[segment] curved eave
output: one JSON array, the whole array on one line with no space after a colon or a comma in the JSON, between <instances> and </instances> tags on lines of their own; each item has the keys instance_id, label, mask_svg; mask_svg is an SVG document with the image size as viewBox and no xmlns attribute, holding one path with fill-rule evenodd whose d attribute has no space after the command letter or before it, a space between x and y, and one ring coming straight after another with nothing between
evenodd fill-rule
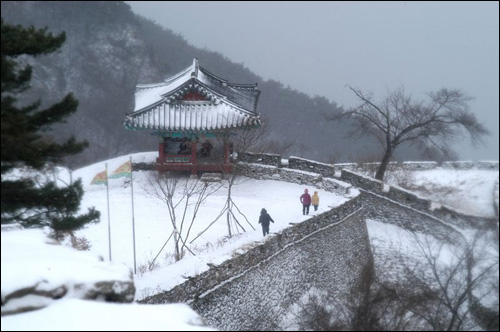
<instances>
[{"instance_id":1,"label":"curved eave","mask_svg":"<svg viewBox=\"0 0 500 332\"><path fill-rule=\"evenodd\" d=\"M245 115L236 120L233 118L231 123L224 124L211 122L207 126L207 122L203 125L199 125L199 128L192 128L191 126L181 125L174 125L162 126L161 124L148 121L135 120L129 116L123 121L123 126L129 130L145 130L164 131L187 132L214 132L232 130L259 127L263 124L258 116L247 116Z\"/></svg>"}]
</instances>

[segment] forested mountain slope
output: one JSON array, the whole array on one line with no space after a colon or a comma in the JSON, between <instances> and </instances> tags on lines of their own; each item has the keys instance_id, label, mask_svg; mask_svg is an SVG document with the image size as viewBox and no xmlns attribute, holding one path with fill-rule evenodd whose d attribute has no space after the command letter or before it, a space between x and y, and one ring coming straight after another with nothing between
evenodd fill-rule
<instances>
[{"instance_id":1,"label":"forested mountain slope","mask_svg":"<svg viewBox=\"0 0 500 332\"><path fill-rule=\"evenodd\" d=\"M338 123L327 119L339 110L337 105L322 97L312 97L272 80L265 81L243 65L231 61L219 53L193 47L181 36L133 13L128 5L120 1L85 2L75 1L19 1L1 3L2 17L6 23L32 25L38 28L48 27L49 31L55 34L65 30L67 39L59 53L25 60L33 63L32 88L23 94L23 98L42 99L43 104L50 104L72 91L80 103L77 113L64 124L55 127L48 138L57 140L73 134L79 139L87 139L91 147L69 160L69 166L75 167L133 152L156 150L158 140L147 133L127 131L122 125L125 114L133 110L135 85L141 83L157 83L189 66L196 56L199 60L200 65L218 76L237 83L257 83L261 93L258 110L270 126L268 138L280 142L295 142L289 154L326 162L358 160L366 161L377 154L378 144L369 138L357 139L345 139L345 135L350 126L348 122ZM402 158L419 159L414 149L406 150ZM317 68L311 68L311 80L319 74Z\"/></svg>"}]
</instances>

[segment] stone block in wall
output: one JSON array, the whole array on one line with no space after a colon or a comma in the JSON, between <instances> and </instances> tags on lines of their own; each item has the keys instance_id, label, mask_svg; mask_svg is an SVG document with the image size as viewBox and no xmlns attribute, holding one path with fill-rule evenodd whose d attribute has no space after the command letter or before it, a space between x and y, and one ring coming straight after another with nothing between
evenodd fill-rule
<instances>
[{"instance_id":1,"label":"stone block in wall","mask_svg":"<svg viewBox=\"0 0 500 332\"><path fill-rule=\"evenodd\" d=\"M243 162L239 162L235 165L235 169L234 171L236 175L240 175L256 179L265 180L280 180L281 176L280 175L280 169L276 167L267 165L255 164L247 163Z\"/></svg>"},{"instance_id":2,"label":"stone block in wall","mask_svg":"<svg viewBox=\"0 0 500 332\"><path fill-rule=\"evenodd\" d=\"M341 171L341 180L351 184L362 189L368 190L377 193L382 193L384 187L382 182L373 178L357 173L345 169Z\"/></svg>"},{"instance_id":3,"label":"stone block in wall","mask_svg":"<svg viewBox=\"0 0 500 332\"><path fill-rule=\"evenodd\" d=\"M407 229L413 232L420 232L431 235L438 239L455 244L463 240L463 236L447 222L440 222L440 219L434 217L428 213L424 213L407 205L385 197L368 192L363 192L360 197L364 203L363 205L366 212L366 217L377 221L396 225L404 229Z\"/></svg>"},{"instance_id":4,"label":"stone block in wall","mask_svg":"<svg viewBox=\"0 0 500 332\"><path fill-rule=\"evenodd\" d=\"M496 225L495 219L491 218L482 217L467 215L463 213L446 206L442 206L430 212L431 214L440 219L448 222L465 229L469 228L474 229L495 229Z\"/></svg>"},{"instance_id":5,"label":"stone block in wall","mask_svg":"<svg viewBox=\"0 0 500 332\"><path fill-rule=\"evenodd\" d=\"M474 162L470 161L450 161L446 162L443 162L442 167L445 169L454 169L461 170L472 169L474 166Z\"/></svg>"},{"instance_id":6,"label":"stone block in wall","mask_svg":"<svg viewBox=\"0 0 500 332\"><path fill-rule=\"evenodd\" d=\"M249 163L255 163L267 165L277 166L281 166L281 156L276 154L258 153L247 152L243 152L238 154L238 160Z\"/></svg>"},{"instance_id":7,"label":"stone block in wall","mask_svg":"<svg viewBox=\"0 0 500 332\"><path fill-rule=\"evenodd\" d=\"M476 162L476 168L482 170L499 170L499 161L480 161Z\"/></svg>"},{"instance_id":8,"label":"stone block in wall","mask_svg":"<svg viewBox=\"0 0 500 332\"><path fill-rule=\"evenodd\" d=\"M419 197L414 193L405 189L395 186L391 186L389 190L385 196L395 201L400 203L422 211L427 211L430 207L430 201Z\"/></svg>"},{"instance_id":9,"label":"stone block in wall","mask_svg":"<svg viewBox=\"0 0 500 332\"><path fill-rule=\"evenodd\" d=\"M371 162L367 163L363 163L361 167L363 169L368 171L372 171L374 172L378 170L381 165L381 162ZM387 166L387 170L394 170L398 168L398 166L399 166L397 161L390 161Z\"/></svg>"},{"instance_id":10,"label":"stone block in wall","mask_svg":"<svg viewBox=\"0 0 500 332\"><path fill-rule=\"evenodd\" d=\"M438 163L433 161L406 161L402 163L402 168L405 170L409 170L413 171L424 170L435 169L438 165Z\"/></svg>"},{"instance_id":11,"label":"stone block in wall","mask_svg":"<svg viewBox=\"0 0 500 332\"><path fill-rule=\"evenodd\" d=\"M367 173L367 175L370 175L374 177L376 172L380 166L382 164L379 162L372 162L368 163L365 163L361 164L361 170Z\"/></svg>"},{"instance_id":12,"label":"stone block in wall","mask_svg":"<svg viewBox=\"0 0 500 332\"><path fill-rule=\"evenodd\" d=\"M390 161L388 164L387 169L390 170L394 170L398 168L399 167L400 167L399 163L396 161Z\"/></svg>"},{"instance_id":13,"label":"stone block in wall","mask_svg":"<svg viewBox=\"0 0 500 332\"><path fill-rule=\"evenodd\" d=\"M316 173L287 168L281 168L279 171L280 175L280 179L283 181L307 185L314 185L320 183L322 180L322 176Z\"/></svg>"},{"instance_id":14,"label":"stone block in wall","mask_svg":"<svg viewBox=\"0 0 500 332\"><path fill-rule=\"evenodd\" d=\"M358 168L358 164L356 163L336 163L338 164L333 164L333 166L335 169L336 170L341 170L345 169L354 171Z\"/></svg>"},{"instance_id":15,"label":"stone block in wall","mask_svg":"<svg viewBox=\"0 0 500 332\"><path fill-rule=\"evenodd\" d=\"M362 164L362 168L366 168L367 169L372 168L376 168L380 167L381 163L382 162L367 162Z\"/></svg>"},{"instance_id":16,"label":"stone block in wall","mask_svg":"<svg viewBox=\"0 0 500 332\"><path fill-rule=\"evenodd\" d=\"M322 188L328 191L337 193L341 195L348 195L353 187L350 183L330 178L324 178L322 182Z\"/></svg>"},{"instance_id":17,"label":"stone block in wall","mask_svg":"<svg viewBox=\"0 0 500 332\"><path fill-rule=\"evenodd\" d=\"M304 171L312 172L320 174L325 177L333 177L335 173L335 169L333 165L309 160L301 158L295 157L290 157L288 160L289 164L288 167L292 169L296 169Z\"/></svg>"}]
</instances>

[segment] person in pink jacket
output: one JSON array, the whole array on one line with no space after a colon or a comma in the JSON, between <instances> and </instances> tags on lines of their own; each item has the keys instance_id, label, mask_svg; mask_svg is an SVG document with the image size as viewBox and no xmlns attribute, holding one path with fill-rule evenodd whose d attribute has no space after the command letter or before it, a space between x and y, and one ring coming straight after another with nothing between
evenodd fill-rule
<instances>
[{"instance_id":1,"label":"person in pink jacket","mask_svg":"<svg viewBox=\"0 0 500 332\"><path fill-rule=\"evenodd\" d=\"M300 196L300 200L303 206L303 215L309 214L309 208L311 204L311 197L308 192L308 189L305 189L303 194Z\"/></svg>"}]
</instances>

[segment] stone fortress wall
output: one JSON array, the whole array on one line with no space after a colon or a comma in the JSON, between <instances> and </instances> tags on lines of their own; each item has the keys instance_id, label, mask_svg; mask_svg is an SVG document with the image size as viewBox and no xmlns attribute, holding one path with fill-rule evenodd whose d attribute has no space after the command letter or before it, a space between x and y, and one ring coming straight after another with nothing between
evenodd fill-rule
<instances>
[{"instance_id":1,"label":"stone fortress wall","mask_svg":"<svg viewBox=\"0 0 500 332\"><path fill-rule=\"evenodd\" d=\"M353 164L326 164L300 158L291 157L284 165L280 155L247 153L239 156L236 174L258 179L276 180L313 186L351 198L342 205L271 235L262 242L256 242L234 253L232 258L192 278L168 291L143 299L142 303L157 303L186 302L202 315L208 325L225 330L271 329L291 305L311 289L327 289L340 296L347 295L352 285L360 282L364 272L374 267L365 219L370 218L413 230L432 233L432 235L447 241L464 241L458 228L495 228L494 220L464 214L422 198L402 188L386 185L379 181L348 170L358 168ZM464 169L475 167L485 169L498 169L498 162L482 164L466 165L461 163L447 164L454 168ZM428 169L436 166L418 162L401 164L408 169ZM340 179L334 178L335 170L342 169Z\"/></svg>"}]
</instances>

